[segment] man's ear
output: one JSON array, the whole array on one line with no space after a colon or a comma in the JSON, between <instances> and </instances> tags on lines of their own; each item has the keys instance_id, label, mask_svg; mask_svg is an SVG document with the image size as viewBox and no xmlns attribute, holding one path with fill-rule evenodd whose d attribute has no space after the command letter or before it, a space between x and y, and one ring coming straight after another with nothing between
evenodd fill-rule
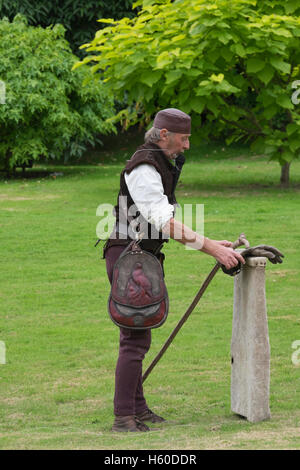
<instances>
[{"instance_id":1,"label":"man's ear","mask_svg":"<svg viewBox=\"0 0 300 470\"><path fill-rule=\"evenodd\" d=\"M164 128L160 130L160 139L163 141L165 141L167 137L168 130Z\"/></svg>"}]
</instances>

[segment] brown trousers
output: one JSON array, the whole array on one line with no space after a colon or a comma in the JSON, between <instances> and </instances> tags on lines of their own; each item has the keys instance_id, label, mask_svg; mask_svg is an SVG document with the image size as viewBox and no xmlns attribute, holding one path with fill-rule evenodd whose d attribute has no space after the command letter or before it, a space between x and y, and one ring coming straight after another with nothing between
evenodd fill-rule
<instances>
[{"instance_id":1,"label":"brown trousers","mask_svg":"<svg viewBox=\"0 0 300 470\"><path fill-rule=\"evenodd\" d=\"M148 407L143 393L142 380L142 363L144 358L150 347L151 341L151 330L133 330L124 328L120 328L120 334L119 355L116 367L115 378L114 413L119 416L134 415L144 412ZM125 246L112 246L106 250L105 254L107 274L110 282L112 282L113 267L119 257Z\"/></svg>"}]
</instances>

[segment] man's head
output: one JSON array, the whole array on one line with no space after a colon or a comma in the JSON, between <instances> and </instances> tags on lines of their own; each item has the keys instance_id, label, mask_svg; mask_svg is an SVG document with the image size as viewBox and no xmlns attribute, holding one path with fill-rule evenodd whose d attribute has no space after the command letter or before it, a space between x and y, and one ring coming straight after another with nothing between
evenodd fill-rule
<instances>
[{"instance_id":1,"label":"man's head","mask_svg":"<svg viewBox=\"0 0 300 470\"><path fill-rule=\"evenodd\" d=\"M159 111L156 115L153 124L153 128L148 131L145 136L146 142L152 141L161 147L168 158L173 159L185 150L189 149L189 139L191 132L191 119L189 115L175 108L170 108Z\"/></svg>"}]
</instances>

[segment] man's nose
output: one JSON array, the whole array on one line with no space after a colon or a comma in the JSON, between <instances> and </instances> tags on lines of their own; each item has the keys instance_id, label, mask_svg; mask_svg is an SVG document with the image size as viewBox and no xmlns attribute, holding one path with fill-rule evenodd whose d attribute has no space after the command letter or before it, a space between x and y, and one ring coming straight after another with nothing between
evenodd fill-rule
<instances>
[{"instance_id":1,"label":"man's nose","mask_svg":"<svg viewBox=\"0 0 300 470\"><path fill-rule=\"evenodd\" d=\"M190 143L188 139L185 143L184 141L184 149L187 150L189 149L190 145Z\"/></svg>"}]
</instances>

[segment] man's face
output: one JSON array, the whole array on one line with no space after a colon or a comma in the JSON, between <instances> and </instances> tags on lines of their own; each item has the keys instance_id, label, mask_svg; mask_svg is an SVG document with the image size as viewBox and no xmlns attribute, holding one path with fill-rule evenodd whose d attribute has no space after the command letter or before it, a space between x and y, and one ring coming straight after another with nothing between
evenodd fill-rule
<instances>
[{"instance_id":1,"label":"man's face","mask_svg":"<svg viewBox=\"0 0 300 470\"><path fill-rule=\"evenodd\" d=\"M185 134L173 133L169 134L165 131L163 134L163 146L166 151L167 156L171 159L175 159L177 155L184 152L184 151L189 149L190 145L189 140L190 134Z\"/></svg>"}]
</instances>

